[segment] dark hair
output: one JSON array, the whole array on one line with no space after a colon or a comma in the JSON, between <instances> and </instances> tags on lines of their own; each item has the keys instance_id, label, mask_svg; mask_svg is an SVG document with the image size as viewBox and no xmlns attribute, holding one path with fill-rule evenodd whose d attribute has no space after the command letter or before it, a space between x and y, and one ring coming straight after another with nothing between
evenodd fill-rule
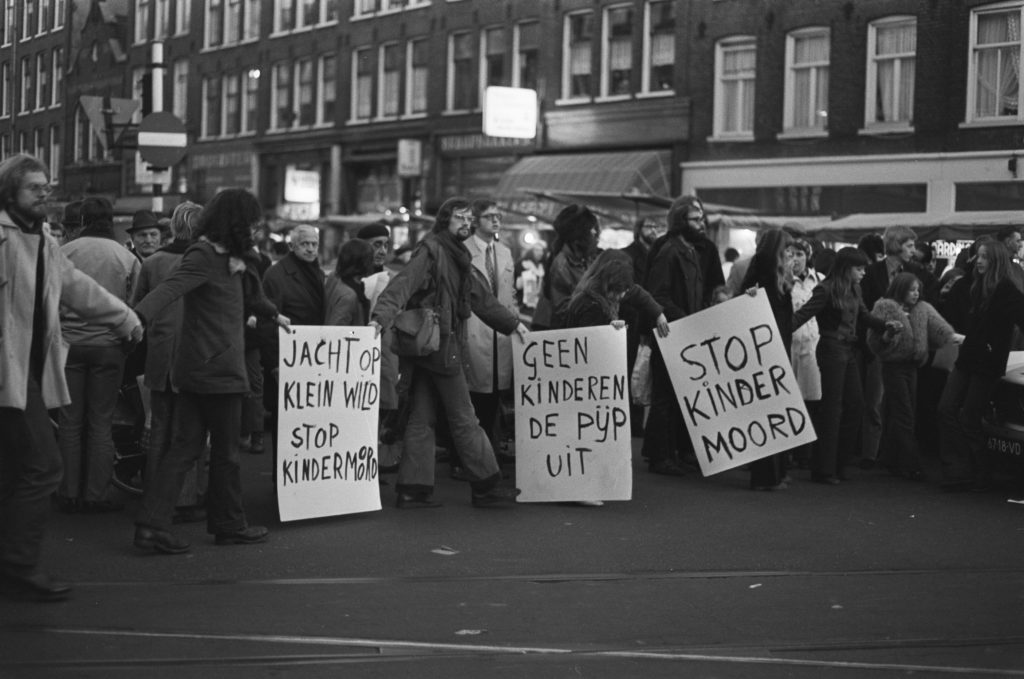
<instances>
[{"instance_id":1,"label":"dark hair","mask_svg":"<svg viewBox=\"0 0 1024 679\"><path fill-rule=\"evenodd\" d=\"M571 204L562 209L555 218L553 222L556 237L544 263L546 272L550 272L554 260L564 247L568 245L577 249L584 249L588 254L596 247L595 230L600 226L597 217L588 207L578 204ZM550 297L550 276L545 275L542 285L542 292L545 297Z\"/></svg>"},{"instance_id":2,"label":"dark hair","mask_svg":"<svg viewBox=\"0 0 1024 679\"><path fill-rule=\"evenodd\" d=\"M445 201L438 210L432 230L433 233L439 233L446 232L449 228L452 215L455 211L471 207L471 203L468 199L461 197L451 197Z\"/></svg>"},{"instance_id":3,"label":"dark hair","mask_svg":"<svg viewBox=\"0 0 1024 679\"><path fill-rule=\"evenodd\" d=\"M902 305L913 286L917 284L919 291L922 286L919 278L911 272L901 272L894 277L885 294L885 297L894 300Z\"/></svg>"},{"instance_id":4,"label":"dark hair","mask_svg":"<svg viewBox=\"0 0 1024 679\"><path fill-rule=\"evenodd\" d=\"M261 221L263 214L258 200L249 191L239 188L229 188L218 192L207 204L200 215L196 237L205 236L207 240L225 247L232 256L241 256L249 251L253 244L252 229Z\"/></svg>"},{"instance_id":5,"label":"dark hair","mask_svg":"<svg viewBox=\"0 0 1024 679\"><path fill-rule=\"evenodd\" d=\"M859 289L855 284L852 277L852 270L857 267L866 267L869 262L866 254L858 248L850 247L843 247L837 253L826 283L828 287L830 299L834 308L842 308L847 302L848 298L852 295L859 297Z\"/></svg>"},{"instance_id":6,"label":"dark hair","mask_svg":"<svg viewBox=\"0 0 1024 679\"><path fill-rule=\"evenodd\" d=\"M883 234L883 241L886 255L895 255L899 254L902 248L903 244L909 240L916 241L916 234L909 227L903 226L894 226L886 229Z\"/></svg>"},{"instance_id":7,"label":"dark hair","mask_svg":"<svg viewBox=\"0 0 1024 679\"><path fill-rule=\"evenodd\" d=\"M766 231L758 243L756 251L759 266L776 287L779 293L784 294L792 289L793 285L792 271L787 265L785 252L792 244L792 238L783 228L773 228Z\"/></svg>"},{"instance_id":8,"label":"dark hair","mask_svg":"<svg viewBox=\"0 0 1024 679\"><path fill-rule=\"evenodd\" d=\"M978 252L984 247L988 258L988 265L985 272L980 275L975 271L972 286L972 295L976 304L983 306L987 305L996 287L1002 280L1007 279L1019 290L1022 286L1020 270L1013 262L1008 249L1000 242L989 239L979 245Z\"/></svg>"},{"instance_id":9,"label":"dark hair","mask_svg":"<svg viewBox=\"0 0 1024 679\"><path fill-rule=\"evenodd\" d=\"M674 200L669 209L667 214L668 224L668 233L671 235L681 235L686 233L689 227L687 217L687 213L694 207L699 208L701 212L705 212L704 206L701 200L693 195L685 195L679 197Z\"/></svg>"},{"instance_id":10,"label":"dark hair","mask_svg":"<svg viewBox=\"0 0 1024 679\"><path fill-rule=\"evenodd\" d=\"M497 206L497 202L488 198L478 198L471 201L471 209L475 217L479 217L486 209Z\"/></svg>"},{"instance_id":11,"label":"dark hair","mask_svg":"<svg viewBox=\"0 0 1024 679\"><path fill-rule=\"evenodd\" d=\"M372 246L368 241L360 239L352 239L345 242L341 247L339 251L334 275L347 282L351 282L357 277L365 277L374 273L374 251Z\"/></svg>"},{"instance_id":12,"label":"dark hair","mask_svg":"<svg viewBox=\"0 0 1024 679\"><path fill-rule=\"evenodd\" d=\"M1002 242L1006 240L1015 234L1020 234L1021 232L1020 228L1014 226L1008 225L1000 228L995 235L996 239Z\"/></svg>"},{"instance_id":13,"label":"dark hair","mask_svg":"<svg viewBox=\"0 0 1024 679\"><path fill-rule=\"evenodd\" d=\"M922 255L920 260L922 264L927 264L933 261L934 257L934 247L931 243L920 241L916 242L916 248Z\"/></svg>"},{"instance_id":14,"label":"dark hair","mask_svg":"<svg viewBox=\"0 0 1024 679\"><path fill-rule=\"evenodd\" d=\"M736 248L728 247L724 253L724 259L728 262L735 262L739 257L739 252Z\"/></svg>"},{"instance_id":15,"label":"dark hair","mask_svg":"<svg viewBox=\"0 0 1024 679\"><path fill-rule=\"evenodd\" d=\"M104 229L105 228L112 228L113 210L112 204L107 198L100 196L90 196L81 201L79 209L80 222L83 227Z\"/></svg>"},{"instance_id":16,"label":"dark hair","mask_svg":"<svg viewBox=\"0 0 1024 679\"><path fill-rule=\"evenodd\" d=\"M879 254L885 254L885 243L881 235L870 233L861 237L856 246L866 255L870 262L874 262Z\"/></svg>"},{"instance_id":17,"label":"dark hair","mask_svg":"<svg viewBox=\"0 0 1024 679\"><path fill-rule=\"evenodd\" d=\"M49 173L45 164L33 156L24 153L12 156L0 163L0 209L7 209L16 202L17 196L26 175L32 172L43 172L49 180Z\"/></svg>"},{"instance_id":18,"label":"dark hair","mask_svg":"<svg viewBox=\"0 0 1024 679\"><path fill-rule=\"evenodd\" d=\"M598 303L609 318L614 319L618 318L618 303L609 299L612 294L623 293L630 289L634 283L633 278L633 266L631 258L623 250L610 249L601 252L588 268L577 285L568 303L570 308L581 299L588 298Z\"/></svg>"}]
</instances>

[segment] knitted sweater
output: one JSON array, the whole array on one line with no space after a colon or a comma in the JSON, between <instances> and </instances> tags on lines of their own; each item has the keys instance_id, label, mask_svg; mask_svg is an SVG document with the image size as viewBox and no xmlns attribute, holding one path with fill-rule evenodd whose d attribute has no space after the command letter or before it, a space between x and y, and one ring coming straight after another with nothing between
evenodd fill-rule
<instances>
[{"instance_id":1,"label":"knitted sweater","mask_svg":"<svg viewBox=\"0 0 1024 679\"><path fill-rule=\"evenodd\" d=\"M901 304L889 298L882 298L877 301L872 314L886 321L899 321L903 326L903 330L887 341L883 332L872 329L868 330L867 340L869 348L884 362L913 362L920 366L927 362L929 350L938 348L949 342L952 338L954 330L930 304L923 301L919 302L908 312L904 311Z\"/></svg>"}]
</instances>

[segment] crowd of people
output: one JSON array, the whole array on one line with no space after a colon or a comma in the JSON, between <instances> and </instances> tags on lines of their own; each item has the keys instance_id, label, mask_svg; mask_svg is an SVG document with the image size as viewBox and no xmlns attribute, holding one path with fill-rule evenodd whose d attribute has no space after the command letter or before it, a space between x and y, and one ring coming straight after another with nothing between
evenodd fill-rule
<instances>
[{"instance_id":1,"label":"crowd of people","mask_svg":"<svg viewBox=\"0 0 1024 679\"><path fill-rule=\"evenodd\" d=\"M501 464L515 462L509 448L513 337L538 330L608 325L627 333L627 361L631 367L642 346L650 348L650 399L634 402L632 424L650 472L673 477L696 473L695 455L656 335L667 337L672 322L739 295L764 291L818 436L817 441L749 464L751 490L783 491L803 468L811 481L832 486L846 482L849 465L880 466L907 480L924 480L921 445L939 449L942 489L953 491L984 487L989 472L981 455L982 418L1024 319L1024 272L1014 260L1021 238L1015 231L981 238L939 277L929 266L931 251L908 229L895 227L835 252L791 229L764 229L752 256L743 259L731 248L724 267L699 198L676 198L662 221L648 217L636 222L633 244L622 250L599 250L600 220L586 205L567 205L553 221L554 239L544 255L532 248L518 263L500 237L503 215L495 200L450 198L401 268L390 269L391 233L384 223L366 225L339 247L334 271L324 274L318 228L304 225L292 229L287 252L273 260L253 242L264 213L255 196L243 189L223 189L204 206L182 202L166 221L145 210L133 218L129 248L115 239L112 204L96 196L67 204L61 224L45 224L48 169L32 156L16 155L0 163L0 345L5 350L0 378L0 583L6 592L50 601L66 598L71 588L39 571L39 553L51 500L64 512L100 513L125 509L110 483L115 450L111 427L119 393L141 381L148 403L145 486L135 518L134 546L166 555L188 552L192 545L172 530L177 521L203 520L216 545L263 543L270 533L246 519L240 470L243 451L274 454L277 404L278 329L298 325L371 325L382 338L380 425L382 471L395 471L395 505L402 509L434 508L438 450L446 450L452 478L469 482L469 502L477 508L514 503L519 490L504 485ZM918 422L937 412L939 434L926 442ZM955 364L941 368L932 359L952 345L960 348ZM418 332L426 322L438 328L433 341ZM532 331L523 324L522 308L532 310Z\"/></svg>"}]
</instances>

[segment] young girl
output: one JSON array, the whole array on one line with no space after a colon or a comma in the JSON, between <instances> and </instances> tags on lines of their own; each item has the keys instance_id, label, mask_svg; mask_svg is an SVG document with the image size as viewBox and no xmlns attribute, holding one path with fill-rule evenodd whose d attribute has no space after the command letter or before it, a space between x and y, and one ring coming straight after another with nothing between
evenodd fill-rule
<instances>
[{"instance_id":1,"label":"young girl","mask_svg":"<svg viewBox=\"0 0 1024 679\"><path fill-rule=\"evenodd\" d=\"M868 263L867 257L857 248L846 247L839 250L828 278L814 289L810 300L794 313L792 329L797 329L812 318L817 318L820 336L816 352L822 385L822 399L816 429L818 437L812 456L812 481L835 486L846 478L842 467L855 455L862 416L863 400L858 366L857 327L860 322L879 331L886 330L891 336L903 327L895 321L886 322L871 315L861 297L859 285Z\"/></svg>"},{"instance_id":2,"label":"young girl","mask_svg":"<svg viewBox=\"0 0 1024 679\"><path fill-rule=\"evenodd\" d=\"M920 460L914 432L917 401L917 372L928 360L929 349L935 349L949 342L962 340L962 336L955 334L953 329L928 302L920 301L921 283L915 274L904 272L896 275L884 296L874 305L873 314L883 320L900 322L904 329L900 334L887 337L884 332L869 330L867 337L868 347L880 358L885 397L883 403L882 457L892 474L913 480L924 480L925 476Z\"/></svg>"},{"instance_id":3,"label":"young girl","mask_svg":"<svg viewBox=\"0 0 1024 679\"><path fill-rule=\"evenodd\" d=\"M996 241L987 241L978 248L970 291L971 304L965 327L965 336L955 365L948 379L939 404L940 454L942 465L942 487L946 490L964 490L976 486L980 489L986 482L984 468L980 455L983 438L981 423L984 410L990 402L993 390L1005 371L1014 325L1024 328L1024 295L1021 291L1020 274L1006 247Z\"/></svg>"}]
</instances>

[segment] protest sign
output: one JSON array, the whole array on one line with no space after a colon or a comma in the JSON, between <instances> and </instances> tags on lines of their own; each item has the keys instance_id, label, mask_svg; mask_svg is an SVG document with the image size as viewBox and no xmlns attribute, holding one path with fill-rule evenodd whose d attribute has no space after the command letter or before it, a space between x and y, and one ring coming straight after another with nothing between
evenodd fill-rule
<instances>
[{"instance_id":1,"label":"protest sign","mask_svg":"<svg viewBox=\"0 0 1024 679\"><path fill-rule=\"evenodd\" d=\"M764 290L758 290L757 297L744 295L671 323L669 337L657 339L663 357L703 474L707 476L816 440L815 434Z\"/></svg>"},{"instance_id":2,"label":"protest sign","mask_svg":"<svg viewBox=\"0 0 1024 679\"><path fill-rule=\"evenodd\" d=\"M372 327L292 326L292 332L280 329L279 388L276 483L281 521L288 521L381 509L377 459L380 367L380 342Z\"/></svg>"},{"instance_id":3,"label":"protest sign","mask_svg":"<svg viewBox=\"0 0 1024 679\"><path fill-rule=\"evenodd\" d=\"M516 482L521 491L519 502L606 500L630 500L632 487L631 443L626 362L626 332L608 326L529 333L525 341L514 345L516 448Z\"/></svg>"}]
</instances>

